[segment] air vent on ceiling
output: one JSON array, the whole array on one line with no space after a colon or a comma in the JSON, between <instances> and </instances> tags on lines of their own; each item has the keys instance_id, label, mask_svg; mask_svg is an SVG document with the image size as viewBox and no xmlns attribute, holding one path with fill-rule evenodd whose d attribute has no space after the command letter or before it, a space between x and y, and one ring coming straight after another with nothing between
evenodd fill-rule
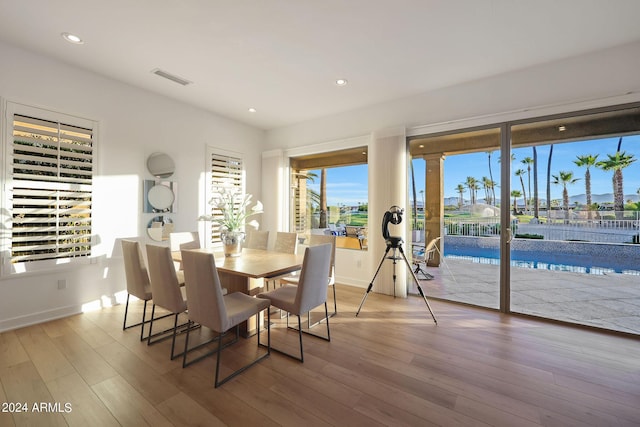
<instances>
[{"instance_id":1,"label":"air vent on ceiling","mask_svg":"<svg viewBox=\"0 0 640 427\"><path fill-rule=\"evenodd\" d=\"M154 74L167 79L184 86L191 84L192 84L192 82L183 78L169 73L165 71L158 68L157 68L150 71Z\"/></svg>"}]
</instances>

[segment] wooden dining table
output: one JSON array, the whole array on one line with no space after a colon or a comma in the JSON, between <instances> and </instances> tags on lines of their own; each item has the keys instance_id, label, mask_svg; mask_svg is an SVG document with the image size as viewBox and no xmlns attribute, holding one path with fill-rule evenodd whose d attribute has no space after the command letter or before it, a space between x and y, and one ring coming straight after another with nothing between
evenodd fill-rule
<instances>
[{"instance_id":1,"label":"wooden dining table","mask_svg":"<svg viewBox=\"0 0 640 427\"><path fill-rule=\"evenodd\" d=\"M264 290L265 280L297 271L302 268L303 255L284 253L275 251L243 248L239 257L226 257L220 249L210 248L190 249L199 252L214 253L214 260L222 286L227 289L227 293L240 292L253 296ZM241 326L241 335L246 336L253 335L256 331L255 319L253 318L246 324ZM181 251L172 252L173 259L181 262Z\"/></svg>"}]
</instances>

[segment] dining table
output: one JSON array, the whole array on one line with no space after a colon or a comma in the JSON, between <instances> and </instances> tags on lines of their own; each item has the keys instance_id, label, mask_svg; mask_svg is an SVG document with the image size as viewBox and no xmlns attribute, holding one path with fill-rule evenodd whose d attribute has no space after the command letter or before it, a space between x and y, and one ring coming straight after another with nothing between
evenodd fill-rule
<instances>
[{"instance_id":1,"label":"dining table","mask_svg":"<svg viewBox=\"0 0 640 427\"><path fill-rule=\"evenodd\" d=\"M240 292L253 296L263 291L265 286L265 281L280 276L301 270L303 261L303 255L279 252L270 250L243 248L239 256L227 256L218 248L201 248L188 250L199 252L213 253L215 264L222 286L227 289L227 293ZM247 323L240 325L240 334L247 337L257 333L255 318L252 317ZM175 261L181 261L181 251L172 252L172 256Z\"/></svg>"}]
</instances>

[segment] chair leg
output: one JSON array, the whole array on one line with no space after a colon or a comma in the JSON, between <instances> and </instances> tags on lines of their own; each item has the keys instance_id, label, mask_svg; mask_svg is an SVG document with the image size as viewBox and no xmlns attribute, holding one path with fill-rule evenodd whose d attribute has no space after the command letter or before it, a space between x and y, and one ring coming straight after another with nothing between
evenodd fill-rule
<instances>
[{"instance_id":1,"label":"chair leg","mask_svg":"<svg viewBox=\"0 0 640 427\"><path fill-rule=\"evenodd\" d=\"M149 334L147 338L147 345L150 345L151 343L152 330L155 312L155 306L156 308L155 302L152 307L152 312L151 316L150 325Z\"/></svg>"},{"instance_id":2,"label":"chair leg","mask_svg":"<svg viewBox=\"0 0 640 427\"><path fill-rule=\"evenodd\" d=\"M130 294L127 294L127 296L125 310L123 325L123 330L125 330L127 329L126 324L128 311Z\"/></svg>"},{"instance_id":3,"label":"chair leg","mask_svg":"<svg viewBox=\"0 0 640 427\"><path fill-rule=\"evenodd\" d=\"M248 364L238 369L221 380L219 380L219 370L221 351L224 347L221 346L221 340L219 341L218 348L218 352L216 364L215 383L215 388L219 387L236 376L262 360L270 356L271 345L270 340L270 315L268 315L268 321L267 325L268 329L268 341L267 352L252 361ZM236 325L236 338L240 337L239 336L239 325ZM261 346L259 339L259 324L257 322L258 328L258 345ZM256 313L257 321L259 322L259 314L261 313ZM269 311L269 308L266 309Z\"/></svg>"},{"instance_id":4,"label":"chair leg","mask_svg":"<svg viewBox=\"0 0 640 427\"><path fill-rule=\"evenodd\" d=\"M173 360L179 355L174 355L176 337L178 326L178 319L179 313L176 313L175 316L172 338L171 356L171 360Z\"/></svg>"},{"instance_id":5,"label":"chair leg","mask_svg":"<svg viewBox=\"0 0 640 427\"><path fill-rule=\"evenodd\" d=\"M144 339L144 328L146 321L147 301L146 299L144 302L143 310L143 314L142 318L141 327L140 341L143 341Z\"/></svg>"},{"instance_id":6,"label":"chair leg","mask_svg":"<svg viewBox=\"0 0 640 427\"><path fill-rule=\"evenodd\" d=\"M297 315L298 319L298 329L299 335L300 355L300 362L304 363L303 353L303 349L302 332L300 315Z\"/></svg>"},{"instance_id":7,"label":"chair leg","mask_svg":"<svg viewBox=\"0 0 640 427\"><path fill-rule=\"evenodd\" d=\"M333 316L337 314L337 303L336 294L335 283L332 285L331 285L333 289L333 293L334 307L334 313L331 315Z\"/></svg>"}]
</instances>

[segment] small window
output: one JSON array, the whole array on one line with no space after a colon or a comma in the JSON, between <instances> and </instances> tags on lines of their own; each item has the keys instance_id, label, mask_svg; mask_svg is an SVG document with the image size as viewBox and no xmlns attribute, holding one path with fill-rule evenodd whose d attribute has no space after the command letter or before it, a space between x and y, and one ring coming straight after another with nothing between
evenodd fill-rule
<instances>
[{"instance_id":1,"label":"small window","mask_svg":"<svg viewBox=\"0 0 640 427\"><path fill-rule=\"evenodd\" d=\"M9 115L11 127L7 152L7 203L10 219L8 242L11 264L16 265L51 260L58 262L62 259L91 257L92 227L92 185L94 169L94 134L92 122L43 110L41 117L36 109L28 108L29 115L16 113L20 106L12 106Z\"/></svg>"},{"instance_id":2,"label":"small window","mask_svg":"<svg viewBox=\"0 0 640 427\"><path fill-rule=\"evenodd\" d=\"M305 238L313 234L332 234L337 236L336 247L361 250L368 249L368 180L367 147L358 147L350 149L291 158L290 160L292 175L291 180L293 189L292 218L291 228Z\"/></svg>"},{"instance_id":3,"label":"small window","mask_svg":"<svg viewBox=\"0 0 640 427\"><path fill-rule=\"evenodd\" d=\"M209 201L218 194L222 188L244 195L245 187L245 176L243 168L243 160L239 154L227 153L212 150L209 157L210 161L209 169L210 173L210 180L208 184L207 195L207 201ZM224 217L222 210L210 202L207 206L208 214L215 220L208 223L211 227L211 242L214 247L221 248L220 232L220 228L215 219ZM237 202L240 203L240 197Z\"/></svg>"}]
</instances>

